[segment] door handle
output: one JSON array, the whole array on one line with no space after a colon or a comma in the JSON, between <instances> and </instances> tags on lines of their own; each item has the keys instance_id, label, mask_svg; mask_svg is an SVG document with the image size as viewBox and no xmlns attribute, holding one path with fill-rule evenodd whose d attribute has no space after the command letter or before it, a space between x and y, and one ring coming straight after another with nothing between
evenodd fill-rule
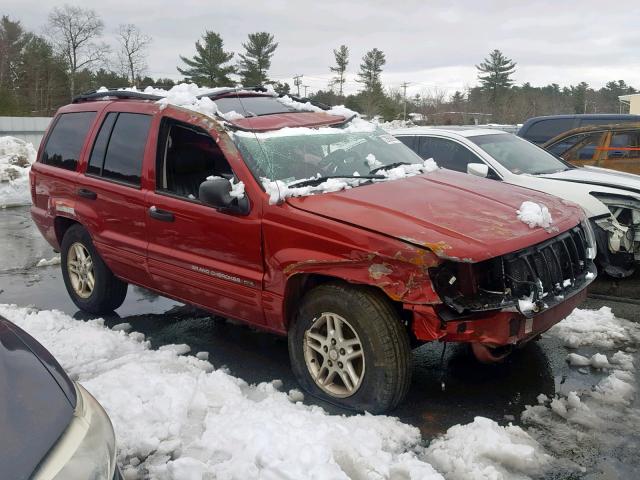
<instances>
[{"instance_id":1,"label":"door handle","mask_svg":"<svg viewBox=\"0 0 640 480\"><path fill-rule=\"evenodd\" d=\"M81 188L77 190L77 194L81 197L93 200L97 199L97 194L94 192L90 190L82 188Z\"/></svg>"},{"instance_id":2,"label":"door handle","mask_svg":"<svg viewBox=\"0 0 640 480\"><path fill-rule=\"evenodd\" d=\"M149 209L149 215L153 218L161 221L172 222L175 220L173 213L163 210L159 209L152 205Z\"/></svg>"},{"instance_id":3,"label":"door handle","mask_svg":"<svg viewBox=\"0 0 640 480\"><path fill-rule=\"evenodd\" d=\"M608 157L611 158L623 158L624 156L624 151L618 150L614 150L616 151L611 151L608 153Z\"/></svg>"}]
</instances>

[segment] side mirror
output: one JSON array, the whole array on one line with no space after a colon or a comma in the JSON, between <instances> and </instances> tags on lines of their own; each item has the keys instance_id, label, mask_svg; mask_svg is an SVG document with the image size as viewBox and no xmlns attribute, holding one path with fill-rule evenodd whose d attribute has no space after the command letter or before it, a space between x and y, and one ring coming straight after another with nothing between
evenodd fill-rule
<instances>
[{"instance_id":1,"label":"side mirror","mask_svg":"<svg viewBox=\"0 0 640 480\"><path fill-rule=\"evenodd\" d=\"M467 173L473 175L484 178L487 178L489 174L489 168L487 164L481 163L468 163L467 166Z\"/></svg>"},{"instance_id":2,"label":"side mirror","mask_svg":"<svg viewBox=\"0 0 640 480\"><path fill-rule=\"evenodd\" d=\"M200 184L199 191L199 200L204 203L213 207L222 212L234 213L244 215L249 214L249 202L246 195L240 198L230 196L231 188L231 182L225 178L220 177L204 181Z\"/></svg>"}]
</instances>

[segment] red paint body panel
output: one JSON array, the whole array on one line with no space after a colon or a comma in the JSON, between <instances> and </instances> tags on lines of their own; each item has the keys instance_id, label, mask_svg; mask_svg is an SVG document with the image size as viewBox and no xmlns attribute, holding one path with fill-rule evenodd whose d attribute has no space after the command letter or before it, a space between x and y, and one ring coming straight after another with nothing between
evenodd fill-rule
<instances>
[{"instance_id":1,"label":"red paint body panel","mask_svg":"<svg viewBox=\"0 0 640 480\"><path fill-rule=\"evenodd\" d=\"M474 341L502 344L514 342L509 335L509 320L520 313L493 311L472 316L474 326L460 334L457 320L443 325L435 308L442 303L431 282L428 269L439 265L446 259L476 262L534 245L575 226L584 216L577 207L544 194L444 170L411 178L367 185L339 192L292 199L279 205L269 205L268 197L249 170L225 128L212 118L181 108L144 101L123 100L87 102L61 108L59 113L93 110L98 114L82 149L77 172L64 171L38 162L31 168L35 191L32 217L47 240L58 250L60 239L55 227L56 217L79 222L87 228L107 265L121 278L163 294L278 333L287 332L288 299L293 298L295 282L315 275L378 288L402 308L413 311L412 327L416 337L423 340ZM207 131L224 153L235 175L243 182L251 207L248 216L223 213L198 202L156 191L156 166L158 133L163 116L187 123ZM145 152L140 189L84 174L89 154L102 120L108 111L124 111L154 115ZM282 127L332 125L344 119L323 113L308 112L264 116L235 121L249 128L270 130ZM557 231L531 229L516 218L516 211L524 200L540 201L549 207ZM556 319L574 308L577 297L541 314ZM175 221L170 223L151 218L148 213L151 206L174 213ZM83 186L97 192L96 201L78 197L77 190Z\"/></svg>"}]
</instances>

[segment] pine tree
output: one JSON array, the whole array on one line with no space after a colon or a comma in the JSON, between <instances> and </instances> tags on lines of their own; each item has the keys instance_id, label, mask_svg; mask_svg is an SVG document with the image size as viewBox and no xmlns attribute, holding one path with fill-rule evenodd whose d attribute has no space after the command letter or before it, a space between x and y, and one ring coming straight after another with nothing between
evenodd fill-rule
<instances>
[{"instance_id":1,"label":"pine tree","mask_svg":"<svg viewBox=\"0 0 640 480\"><path fill-rule=\"evenodd\" d=\"M489 94L490 101L495 106L502 91L509 88L513 83L512 76L515 71L516 63L504 56L500 50L496 49L476 67L478 71L478 75L483 91Z\"/></svg>"},{"instance_id":2,"label":"pine tree","mask_svg":"<svg viewBox=\"0 0 640 480\"><path fill-rule=\"evenodd\" d=\"M382 67L385 65L386 61L384 53L376 48L374 48L366 53L363 57L358 74L358 81L364 85L364 92L371 94L383 94L382 89L382 85L380 76L382 71Z\"/></svg>"},{"instance_id":3,"label":"pine tree","mask_svg":"<svg viewBox=\"0 0 640 480\"><path fill-rule=\"evenodd\" d=\"M240 60L238 64L243 85L248 86L257 86L271 83L268 78L267 73L271 65L271 59L278 45L274 40L274 36L267 32L256 32L248 35L248 42L241 44L246 51L245 54L239 54Z\"/></svg>"},{"instance_id":4,"label":"pine tree","mask_svg":"<svg viewBox=\"0 0 640 480\"><path fill-rule=\"evenodd\" d=\"M345 74L348 63L349 50L346 45L341 45L338 50L334 49L333 52L336 64L335 66L330 67L330 71L337 74L331 81L330 86L338 86L338 93L341 97L343 94L343 88L345 81Z\"/></svg>"},{"instance_id":5,"label":"pine tree","mask_svg":"<svg viewBox=\"0 0 640 480\"><path fill-rule=\"evenodd\" d=\"M195 43L196 53L192 58L187 58L181 55L180 58L189 68L182 69L178 66L177 70L186 77L187 81L193 82L200 85L204 85L212 87L229 86L234 86L234 81L228 76L236 72L235 66L231 65L225 65L231 60L234 55L233 53L224 51L222 37L217 33L207 30L202 37L203 43L199 40Z\"/></svg>"}]
</instances>

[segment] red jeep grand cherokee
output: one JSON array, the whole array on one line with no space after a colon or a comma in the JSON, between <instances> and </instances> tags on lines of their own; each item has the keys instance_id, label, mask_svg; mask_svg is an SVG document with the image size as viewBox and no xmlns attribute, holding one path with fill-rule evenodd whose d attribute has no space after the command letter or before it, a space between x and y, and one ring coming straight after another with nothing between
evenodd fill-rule
<instances>
[{"instance_id":1,"label":"red jeep grand cherokee","mask_svg":"<svg viewBox=\"0 0 640 480\"><path fill-rule=\"evenodd\" d=\"M32 216L42 233L62 257L62 273L70 296L80 309L99 314L120 307L130 282L161 294L288 337L292 367L301 385L310 393L349 408L379 412L393 408L403 399L411 380L410 345L434 340L471 343L480 361L497 360L567 316L586 295L585 288L594 277L592 233L580 208L544 194L438 168L375 126L336 109L327 111L259 90L214 89L198 98L189 109L175 106L158 94L118 91L88 93L59 110L44 139L30 177L33 199ZM525 200L546 204L554 220L551 228L530 227L517 218L516 210Z\"/></svg>"}]
</instances>

